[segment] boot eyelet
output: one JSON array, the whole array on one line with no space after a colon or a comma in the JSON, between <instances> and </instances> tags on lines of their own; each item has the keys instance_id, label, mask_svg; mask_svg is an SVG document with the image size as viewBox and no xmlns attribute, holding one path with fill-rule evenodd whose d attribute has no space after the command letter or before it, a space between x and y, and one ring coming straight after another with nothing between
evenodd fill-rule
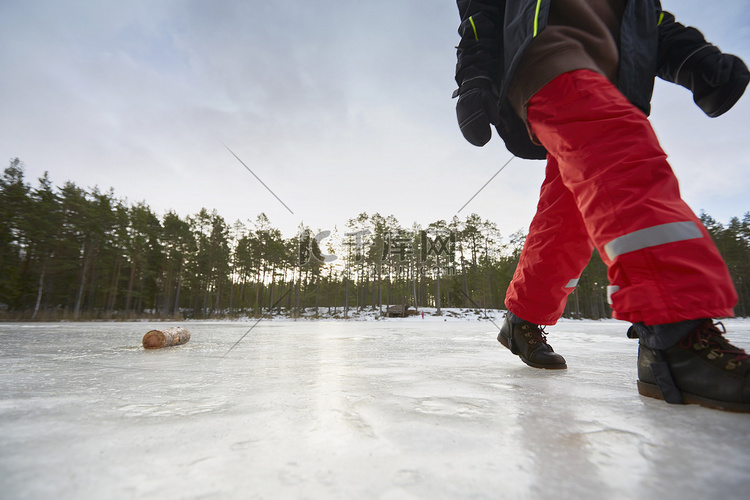
<instances>
[{"instance_id":1,"label":"boot eyelet","mask_svg":"<svg viewBox=\"0 0 750 500\"><path fill-rule=\"evenodd\" d=\"M707 340L701 339L700 341L693 344L693 349L696 350L701 350L707 348L709 345Z\"/></svg>"},{"instance_id":2,"label":"boot eyelet","mask_svg":"<svg viewBox=\"0 0 750 500\"><path fill-rule=\"evenodd\" d=\"M533 345L537 343L537 342L538 341L532 339L527 342L531 345Z\"/></svg>"},{"instance_id":3,"label":"boot eyelet","mask_svg":"<svg viewBox=\"0 0 750 500\"><path fill-rule=\"evenodd\" d=\"M740 364L735 360L729 360L726 365L725 368L727 370L733 370L737 368Z\"/></svg>"},{"instance_id":4,"label":"boot eyelet","mask_svg":"<svg viewBox=\"0 0 750 500\"><path fill-rule=\"evenodd\" d=\"M707 355L707 359L712 360L718 359L723 357L725 353L717 352L716 349L712 349Z\"/></svg>"}]
</instances>

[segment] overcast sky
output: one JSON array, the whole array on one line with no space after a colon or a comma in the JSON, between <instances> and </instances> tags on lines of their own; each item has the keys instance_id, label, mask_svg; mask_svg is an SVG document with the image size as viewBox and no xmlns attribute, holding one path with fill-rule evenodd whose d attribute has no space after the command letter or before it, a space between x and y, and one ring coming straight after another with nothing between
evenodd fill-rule
<instances>
[{"instance_id":1,"label":"overcast sky","mask_svg":"<svg viewBox=\"0 0 750 500\"><path fill-rule=\"evenodd\" d=\"M115 195L131 202L144 201L161 216L170 208L184 217L205 208L214 209L230 223L264 214L289 237L300 222L317 229L344 228L347 220L362 212L394 215L405 225L451 218L511 156L497 136L484 149L472 146L459 134L452 98L458 13L454 2L433 0L380 0L376 2L315 0L110 1L4 0L0 1L0 160L4 169L14 156L25 162L27 179L34 187L45 170L57 186L69 180L84 188L114 189ZM722 222L750 211L750 94L722 118L708 119L694 104L688 90L658 81L653 103L652 122L681 184L684 198L696 212L704 210ZM460 218L474 212L497 223L504 236L529 226L543 177L544 162L515 160L459 214ZM713 44L750 62L750 0L714 0L707 9L705 0L663 0L662 5L684 23L699 27ZM293 211L293 215L231 155L225 144Z\"/></svg>"}]
</instances>

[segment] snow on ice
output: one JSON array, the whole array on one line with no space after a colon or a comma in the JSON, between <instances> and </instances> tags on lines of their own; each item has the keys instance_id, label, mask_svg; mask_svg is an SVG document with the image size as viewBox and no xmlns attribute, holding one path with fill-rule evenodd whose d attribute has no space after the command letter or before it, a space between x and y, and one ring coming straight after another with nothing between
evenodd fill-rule
<instances>
[{"instance_id":1,"label":"snow on ice","mask_svg":"<svg viewBox=\"0 0 750 500\"><path fill-rule=\"evenodd\" d=\"M564 321L548 329L550 344L568 360L568 371L548 371L529 368L496 341L500 313L494 321L434 316L372 321L273 320L234 322L131 323L0 323L0 497L9 499L230 498L254 499L309 498L414 499L418 498L535 499L743 499L750 498L750 416L689 406L674 406L639 396L635 386L637 342L626 337L627 324L616 321ZM154 327L185 326L193 337L183 346L147 351L139 344L143 335ZM750 320L724 320L731 342L750 348Z\"/></svg>"}]
</instances>

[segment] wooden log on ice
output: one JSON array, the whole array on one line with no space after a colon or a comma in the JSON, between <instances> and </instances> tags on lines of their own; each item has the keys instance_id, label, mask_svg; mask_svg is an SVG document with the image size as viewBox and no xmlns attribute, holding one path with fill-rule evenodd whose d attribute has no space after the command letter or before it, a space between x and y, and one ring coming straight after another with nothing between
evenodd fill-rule
<instances>
[{"instance_id":1,"label":"wooden log on ice","mask_svg":"<svg viewBox=\"0 0 750 500\"><path fill-rule=\"evenodd\" d=\"M142 341L145 349L154 349L184 344L190 340L190 334L188 330L180 327L176 327L163 330L151 330L145 334Z\"/></svg>"}]
</instances>

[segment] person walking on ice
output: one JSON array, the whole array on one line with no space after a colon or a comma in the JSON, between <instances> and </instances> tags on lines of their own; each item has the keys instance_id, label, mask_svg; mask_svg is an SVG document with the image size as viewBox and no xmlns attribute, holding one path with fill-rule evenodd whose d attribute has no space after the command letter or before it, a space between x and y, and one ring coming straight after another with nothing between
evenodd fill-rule
<instances>
[{"instance_id":1,"label":"person walking on ice","mask_svg":"<svg viewBox=\"0 0 750 500\"><path fill-rule=\"evenodd\" d=\"M744 62L707 42L699 30L681 24L655 0L457 0L460 22L456 72L457 121L466 140L479 147L490 141L492 124L511 153L523 158L548 160L536 211L506 298L507 314L497 340L533 368L566 369L566 360L547 343L544 327L556 324L595 247L608 267L608 298L615 318L633 323L627 335L639 338L638 389L641 395L686 404L750 413L750 359L745 351L729 343L717 318L732 316L737 296L726 265L700 220L681 198L677 181L648 119L655 76L691 89L695 103L709 116L716 117L728 111L744 93L750 74Z\"/></svg>"}]
</instances>

